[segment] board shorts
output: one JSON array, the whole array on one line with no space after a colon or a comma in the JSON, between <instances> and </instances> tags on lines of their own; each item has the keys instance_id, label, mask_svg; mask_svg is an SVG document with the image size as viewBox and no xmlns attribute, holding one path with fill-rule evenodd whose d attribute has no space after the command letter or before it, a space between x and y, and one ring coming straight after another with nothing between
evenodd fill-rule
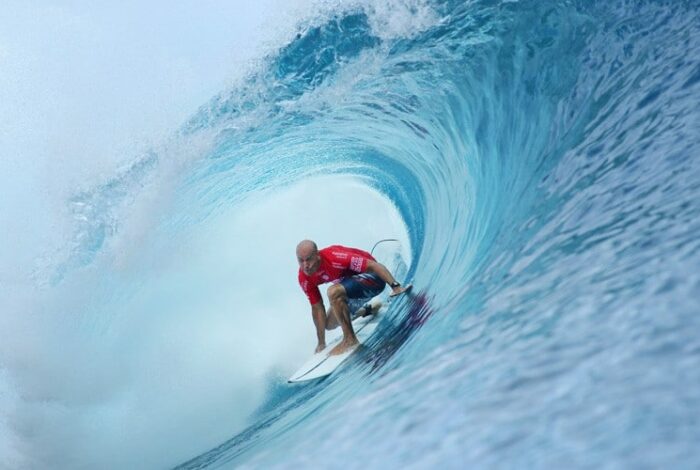
<instances>
[{"instance_id":1,"label":"board shorts","mask_svg":"<svg viewBox=\"0 0 700 470\"><path fill-rule=\"evenodd\" d=\"M339 282L345 289L348 299L358 299L367 300L379 294L384 290L386 283L377 275L373 273L362 273L343 278Z\"/></svg>"}]
</instances>

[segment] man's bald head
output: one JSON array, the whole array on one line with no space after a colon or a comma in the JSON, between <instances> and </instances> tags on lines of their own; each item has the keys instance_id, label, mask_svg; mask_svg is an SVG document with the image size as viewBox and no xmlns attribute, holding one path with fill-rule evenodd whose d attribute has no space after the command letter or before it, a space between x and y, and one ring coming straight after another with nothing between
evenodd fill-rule
<instances>
[{"instance_id":1,"label":"man's bald head","mask_svg":"<svg viewBox=\"0 0 700 470\"><path fill-rule=\"evenodd\" d=\"M300 268L305 274L310 275L317 271L320 265L320 257L316 243L310 240L303 240L297 245L296 254Z\"/></svg>"},{"instance_id":2,"label":"man's bald head","mask_svg":"<svg viewBox=\"0 0 700 470\"><path fill-rule=\"evenodd\" d=\"M311 240L302 240L302 241L297 244L296 252L298 257L301 252L307 255L316 253L318 250L316 243Z\"/></svg>"}]
</instances>

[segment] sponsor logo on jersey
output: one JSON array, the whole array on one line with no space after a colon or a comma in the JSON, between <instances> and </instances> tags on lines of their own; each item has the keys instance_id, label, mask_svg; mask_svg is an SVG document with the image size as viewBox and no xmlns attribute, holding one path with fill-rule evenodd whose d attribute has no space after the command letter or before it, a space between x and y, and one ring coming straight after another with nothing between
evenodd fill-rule
<instances>
[{"instance_id":1,"label":"sponsor logo on jersey","mask_svg":"<svg viewBox=\"0 0 700 470\"><path fill-rule=\"evenodd\" d=\"M362 257L352 256L350 262L350 269L354 271L359 272L361 271L362 267L363 258Z\"/></svg>"}]
</instances>

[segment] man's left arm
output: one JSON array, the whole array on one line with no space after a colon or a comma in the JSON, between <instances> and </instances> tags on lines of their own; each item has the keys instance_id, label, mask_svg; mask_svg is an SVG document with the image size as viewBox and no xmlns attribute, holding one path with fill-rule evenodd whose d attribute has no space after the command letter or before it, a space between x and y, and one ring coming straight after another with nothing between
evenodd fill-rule
<instances>
[{"instance_id":1,"label":"man's left arm","mask_svg":"<svg viewBox=\"0 0 700 470\"><path fill-rule=\"evenodd\" d=\"M376 261L372 260L368 260L366 267L366 272L374 273L378 276L389 285L395 284L396 280L388 269L382 264ZM407 289L399 284L392 288L393 294L391 295L396 295L400 294Z\"/></svg>"}]
</instances>

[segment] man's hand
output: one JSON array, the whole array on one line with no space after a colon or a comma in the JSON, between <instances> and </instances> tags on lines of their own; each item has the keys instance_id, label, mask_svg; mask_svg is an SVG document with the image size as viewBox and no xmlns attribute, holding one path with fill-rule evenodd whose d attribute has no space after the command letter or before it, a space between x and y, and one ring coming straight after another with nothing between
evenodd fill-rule
<instances>
[{"instance_id":1,"label":"man's hand","mask_svg":"<svg viewBox=\"0 0 700 470\"><path fill-rule=\"evenodd\" d=\"M399 286L392 288L392 294L390 294L390 297L394 297L403 293L411 290L412 286L412 284L408 284L408 285L404 287L399 285Z\"/></svg>"},{"instance_id":2,"label":"man's hand","mask_svg":"<svg viewBox=\"0 0 700 470\"><path fill-rule=\"evenodd\" d=\"M326 348L326 344L324 343L319 343L316 348L315 351L315 353L319 353L320 352Z\"/></svg>"},{"instance_id":3,"label":"man's hand","mask_svg":"<svg viewBox=\"0 0 700 470\"><path fill-rule=\"evenodd\" d=\"M392 292L389 297L394 297L403 293L411 290L412 286L410 283L406 287L402 287L394 278L387 268L383 265L375 261L369 260L366 266L367 272L373 273L377 275L385 282L390 286L395 283L395 287L392 287Z\"/></svg>"}]
</instances>

